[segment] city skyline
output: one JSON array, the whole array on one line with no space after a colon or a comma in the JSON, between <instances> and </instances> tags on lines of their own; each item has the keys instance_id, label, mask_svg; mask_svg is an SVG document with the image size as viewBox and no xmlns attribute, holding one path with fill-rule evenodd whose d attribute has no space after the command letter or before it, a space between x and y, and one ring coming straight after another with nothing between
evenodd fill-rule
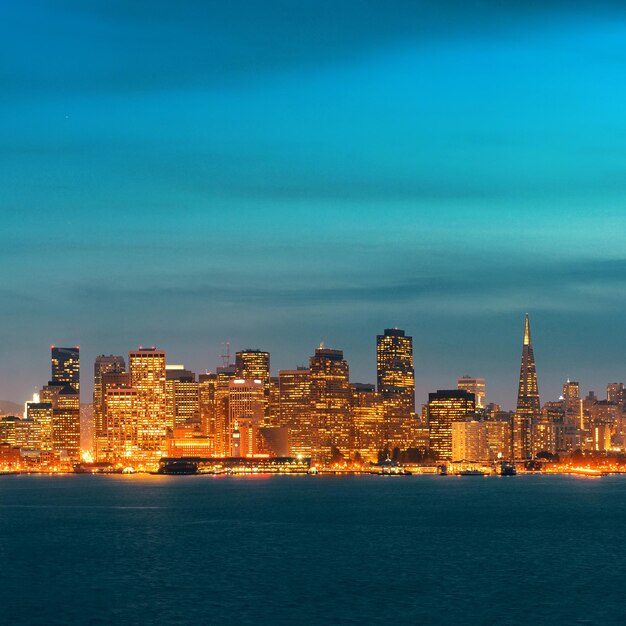
<instances>
[{"instance_id":1,"label":"city skyline","mask_svg":"<svg viewBox=\"0 0 626 626\"><path fill-rule=\"evenodd\" d=\"M193 368L217 366L221 342L270 349L277 365L293 368L322 340L345 351L357 380L373 380L371 337L387 326L406 328L414 336L419 397L467 372L486 377L496 400L509 406L516 390L517 343L511 330L528 308L534 316L542 388L555 391L567 375L594 389L622 372L624 347L621 341L626 221L623 206L624 83L619 51L626 32L622 2L479 4L404 3L391 12L385 2L343 3L219 4L153 2L149 11L117 4L36 3L32 11L22 3L5 3L0 10L7 51L1 66L6 97L0 104L0 180L3 189L2 300L3 349L0 364L0 399L18 399L28 394L43 374L38 355L45 344L82 345L89 360L102 351L124 352L131 346L156 343Z\"/></svg>"},{"instance_id":2,"label":"city skyline","mask_svg":"<svg viewBox=\"0 0 626 626\"><path fill-rule=\"evenodd\" d=\"M480 398L478 406L488 403L495 403L507 411L519 411L522 391L530 384L537 385L537 374L530 331L529 313L525 313L521 370L515 383L517 397L508 402L498 401L498 391L493 390L489 380L482 375L470 376L467 372L449 379L442 379L427 390L424 399L420 398L420 380L413 373L419 370L414 368L413 337L406 335L406 331L397 327L384 329L384 335L376 335L373 359L374 374L371 379L364 380L350 374L350 383L377 386L385 391L385 381L380 378L380 368L386 361L381 355L381 340L396 337L408 341L408 349L402 346L399 353L401 361L396 361L398 346L391 351L392 360L388 364L393 372L391 380L397 380L397 367L404 377L409 366L411 387L415 389L415 404L409 407L418 414L421 406L428 404L428 398L434 389L454 388L465 389L474 389L477 381L480 385ZM167 348L162 350L166 356L172 379L177 372L199 376L214 374L228 365L239 378L251 379L261 377L265 382L265 396L269 397L269 376L277 376L280 371L306 369L311 354L296 364L270 366L270 352L257 347L235 348L225 341L220 347L220 354L214 359L215 367L195 367L171 357L171 352ZM78 347L66 348L50 345L53 356L53 371L59 354L65 354L70 359L81 351L84 361L94 363L94 377L86 376L81 384L81 403L89 405L97 397L101 372L112 372L123 371L125 356L116 355L114 351L103 351L92 358L90 354L84 359L85 352ZM601 383L595 388L578 382L572 383L582 393L594 393L600 397L619 379L618 375ZM38 394L41 384L35 384L31 393L17 400L9 398L0 398L18 405L31 400L34 394ZM570 382L570 376L560 379L557 387L567 397L566 389ZM152 350L156 347L135 346L121 350L121 354L128 355L135 350ZM538 395L529 414L537 415L540 409L541 402ZM548 389L545 393L545 398L558 398L556 390ZM534 383L526 382L524 373L529 367ZM321 341L318 347L312 347L312 353L324 348L325 342ZM78 367L69 359L69 369ZM96 405L95 418L97 424L99 410ZM69 376L79 376L79 369ZM361 372L364 368L357 365L356 370ZM343 353L342 348L329 348L333 350L338 349ZM244 359L250 359L249 366ZM408 361L404 364L405 353Z\"/></svg>"}]
</instances>

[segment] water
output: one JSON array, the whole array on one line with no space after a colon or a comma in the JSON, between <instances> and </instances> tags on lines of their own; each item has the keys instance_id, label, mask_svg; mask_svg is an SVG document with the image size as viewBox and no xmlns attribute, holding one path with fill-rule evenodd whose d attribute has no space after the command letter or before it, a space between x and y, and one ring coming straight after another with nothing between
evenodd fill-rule
<instances>
[{"instance_id":1,"label":"water","mask_svg":"<svg viewBox=\"0 0 626 626\"><path fill-rule=\"evenodd\" d=\"M603 624L623 622L626 579L626 477L578 478L561 476L473 477L318 477L298 476L270 477L7 476L0 478L0 623L15 624L359 624Z\"/></svg>"}]
</instances>

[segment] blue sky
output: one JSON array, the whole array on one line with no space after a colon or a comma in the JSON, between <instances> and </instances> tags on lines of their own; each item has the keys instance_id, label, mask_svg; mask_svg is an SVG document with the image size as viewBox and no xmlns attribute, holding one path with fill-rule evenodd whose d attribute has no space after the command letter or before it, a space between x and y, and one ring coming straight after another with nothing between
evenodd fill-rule
<instances>
[{"instance_id":1,"label":"blue sky","mask_svg":"<svg viewBox=\"0 0 626 626\"><path fill-rule=\"evenodd\" d=\"M218 365L221 341L231 340L232 349L253 346L271 350L274 370L305 363L319 341L345 350L355 382L375 380L374 336L387 326L401 326L414 336L419 403L430 390L452 386L458 375L486 376L490 399L514 406L525 311L530 311L543 401L555 397L566 376L602 393L605 383L626 378L624 319L626 300L626 11L620 2L420 2L164 2L35 1L2 3L0 20L4 50L0 58L1 318L0 398L20 401L48 378L48 344L82 345L85 390L96 353L123 353L140 344L157 344L198 372Z\"/></svg>"}]
</instances>

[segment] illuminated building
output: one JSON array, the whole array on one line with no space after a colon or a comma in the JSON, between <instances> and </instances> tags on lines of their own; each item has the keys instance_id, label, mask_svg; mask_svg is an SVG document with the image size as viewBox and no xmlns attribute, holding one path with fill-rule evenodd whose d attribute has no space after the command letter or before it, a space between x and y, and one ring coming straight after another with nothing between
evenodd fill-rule
<instances>
[{"instance_id":1,"label":"illuminated building","mask_svg":"<svg viewBox=\"0 0 626 626\"><path fill-rule=\"evenodd\" d=\"M310 395L310 373L308 369L302 367L295 370L279 370L279 425L287 427L288 431L290 449L293 456L301 455L306 458L311 456L312 414Z\"/></svg>"},{"instance_id":2,"label":"illuminated building","mask_svg":"<svg viewBox=\"0 0 626 626\"><path fill-rule=\"evenodd\" d=\"M583 403L580 397L580 387L578 382L570 381L569 378L563 386L563 395L565 414L565 424L583 429L584 425L583 420Z\"/></svg>"},{"instance_id":3,"label":"illuminated building","mask_svg":"<svg viewBox=\"0 0 626 626\"><path fill-rule=\"evenodd\" d=\"M626 392L623 383L608 383L607 386L607 401L611 402L623 408L626 404Z\"/></svg>"},{"instance_id":4,"label":"illuminated building","mask_svg":"<svg viewBox=\"0 0 626 626\"><path fill-rule=\"evenodd\" d=\"M451 443L452 447L451 460L456 461L476 461L489 460L490 454L487 438L487 433L486 422L474 420L463 420L461 421L453 421L450 426L451 428Z\"/></svg>"},{"instance_id":5,"label":"illuminated building","mask_svg":"<svg viewBox=\"0 0 626 626\"><path fill-rule=\"evenodd\" d=\"M354 430L354 440L353 445L354 449L364 461L378 462L378 454L386 447L388 434L386 412L382 397L376 390L374 385L353 383L351 387L352 396L351 403L352 419Z\"/></svg>"},{"instance_id":6,"label":"illuminated building","mask_svg":"<svg viewBox=\"0 0 626 626\"><path fill-rule=\"evenodd\" d=\"M265 421L266 425L270 427L280 427L280 386L279 377L270 377L269 384L269 401L267 413ZM283 455L282 453L280 456L288 455L288 452Z\"/></svg>"},{"instance_id":7,"label":"illuminated building","mask_svg":"<svg viewBox=\"0 0 626 626\"><path fill-rule=\"evenodd\" d=\"M102 459L114 462L126 462L131 463L135 460L143 460L143 453L140 442L140 424L143 419L145 407L140 399L138 390L127 386L109 386L106 391L105 402L106 406L107 446L101 453Z\"/></svg>"},{"instance_id":8,"label":"illuminated building","mask_svg":"<svg viewBox=\"0 0 626 626\"><path fill-rule=\"evenodd\" d=\"M70 348L64 348L51 346L51 362L52 376L51 380L57 383L62 383L71 387L76 391L80 393L80 360L78 347Z\"/></svg>"},{"instance_id":9,"label":"illuminated building","mask_svg":"<svg viewBox=\"0 0 626 626\"><path fill-rule=\"evenodd\" d=\"M532 422L532 456L535 457L541 452L545 452L553 454L557 451L557 433L559 426L549 419L537 419Z\"/></svg>"},{"instance_id":10,"label":"illuminated building","mask_svg":"<svg viewBox=\"0 0 626 626\"><path fill-rule=\"evenodd\" d=\"M165 451L165 438L167 429L166 370L166 353L153 348L140 348L139 350L129 352L129 366L132 388L137 389L137 399L139 416L138 431L138 447L143 459L148 460L157 460Z\"/></svg>"},{"instance_id":11,"label":"illuminated building","mask_svg":"<svg viewBox=\"0 0 626 626\"><path fill-rule=\"evenodd\" d=\"M100 431L95 434L94 443L94 456L97 461L104 460L104 450L108 449L108 431L106 407L106 395L108 390L114 387L129 387L131 383L130 373L122 371L110 371L100 373L100 387L99 396L101 400L99 411L101 418Z\"/></svg>"},{"instance_id":12,"label":"illuminated building","mask_svg":"<svg viewBox=\"0 0 626 626\"><path fill-rule=\"evenodd\" d=\"M458 389L467 391L475 395L476 405L477 410L485 408L485 378L476 378L465 376L457 379L457 385Z\"/></svg>"},{"instance_id":13,"label":"illuminated building","mask_svg":"<svg viewBox=\"0 0 626 626\"><path fill-rule=\"evenodd\" d=\"M415 382L413 362L413 352L412 337L405 335L405 331L398 329L385 329L384 334L377 336L377 379L378 391L381 395L386 405L388 413L393 417L407 417L415 413Z\"/></svg>"},{"instance_id":14,"label":"illuminated building","mask_svg":"<svg viewBox=\"0 0 626 626\"><path fill-rule=\"evenodd\" d=\"M106 436L106 432L103 420L104 416L105 396L103 391L102 378L103 374L110 373L121 373L125 372L125 361L123 356L109 355L100 355L95 358L94 369L93 411L94 429L94 440L97 453L98 437Z\"/></svg>"},{"instance_id":15,"label":"illuminated building","mask_svg":"<svg viewBox=\"0 0 626 626\"><path fill-rule=\"evenodd\" d=\"M592 434L593 450L603 452L608 451L611 447L611 426L608 424L599 423L592 426Z\"/></svg>"},{"instance_id":16,"label":"illuminated building","mask_svg":"<svg viewBox=\"0 0 626 626\"><path fill-rule=\"evenodd\" d=\"M488 460L505 459L512 459L512 420L510 414L503 412L498 412L493 418L483 422L486 434L487 446L489 453Z\"/></svg>"},{"instance_id":17,"label":"illuminated building","mask_svg":"<svg viewBox=\"0 0 626 626\"><path fill-rule=\"evenodd\" d=\"M532 424L533 420L539 419L541 414L536 369L528 314L526 314L525 323L517 405L513 426L513 451L515 460L523 460L532 458Z\"/></svg>"},{"instance_id":18,"label":"illuminated building","mask_svg":"<svg viewBox=\"0 0 626 626\"><path fill-rule=\"evenodd\" d=\"M231 381L236 379L236 373L234 364L217 368L216 375L215 398L215 453L219 456L231 456L231 440L232 432L230 419L229 402L229 385Z\"/></svg>"},{"instance_id":19,"label":"illuminated building","mask_svg":"<svg viewBox=\"0 0 626 626\"><path fill-rule=\"evenodd\" d=\"M265 386L262 380L247 380L239 378L229 381L229 404L230 422L232 429L232 444L231 455L246 457L259 453L259 448L257 440L259 428L263 426L266 405Z\"/></svg>"},{"instance_id":20,"label":"illuminated building","mask_svg":"<svg viewBox=\"0 0 626 626\"><path fill-rule=\"evenodd\" d=\"M600 400L591 405L591 430L593 441L593 449L599 451L605 451L611 447L611 437L615 437L616 441L623 445L623 433L619 431L622 424L622 407L612 402Z\"/></svg>"},{"instance_id":21,"label":"illuminated building","mask_svg":"<svg viewBox=\"0 0 626 626\"><path fill-rule=\"evenodd\" d=\"M167 365L166 370L167 423L169 428L173 428L199 419L199 388L195 373L185 369L183 365Z\"/></svg>"},{"instance_id":22,"label":"illuminated building","mask_svg":"<svg viewBox=\"0 0 626 626\"><path fill-rule=\"evenodd\" d=\"M351 395L349 381L349 369L341 350L327 349L321 346L310 359L310 392L312 415L312 458L326 463L339 454L347 457L351 449L351 436L352 432L350 407Z\"/></svg>"},{"instance_id":23,"label":"illuminated building","mask_svg":"<svg viewBox=\"0 0 626 626\"><path fill-rule=\"evenodd\" d=\"M167 456L175 458L186 457L209 457L214 455L214 440L213 436L205 434L201 425L191 423L181 426L175 427L167 440Z\"/></svg>"},{"instance_id":24,"label":"illuminated building","mask_svg":"<svg viewBox=\"0 0 626 626\"><path fill-rule=\"evenodd\" d=\"M52 429L53 415L53 405L49 402L27 402L27 415L28 419L32 419L38 425L39 435L39 449L50 451L53 450L53 433Z\"/></svg>"},{"instance_id":25,"label":"illuminated building","mask_svg":"<svg viewBox=\"0 0 626 626\"><path fill-rule=\"evenodd\" d=\"M261 380L263 384L265 402L264 407L264 417L265 425L269 425L270 381L270 353L256 349L248 349L236 352L235 359L236 378L246 380Z\"/></svg>"},{"instance_id":26,"label":"illuminated building","mask_svg":"<svg viewBox=\"0 0 626 626\"><path fill-rule=\"evenodd\" d=\"M69 458L77 460L80 459L80 401L79 392L74 388L67 384L65 387L61 388L56 396L56 402L53 406L52 427L54 451L64 451Z\"/></svg>"},{"instance_id":27,"label":"illuminated building","mask_svg":"<svg viewBox=\"0 0 626 626\"><path fill-rule=\"evenodd\" d=\"M199 374L198 389L198 407L201 426L204 434L214 436L216 431L216 397L217 375L212 373Z\"/></svg>"},{"instance_id":28,"label":"illuminated building","mask_svg":"<svg viewBox=\"0 0 626 626\"><path fill-rule=\"evenodd\" d=\"M428 412L429 434L430 447L438 460L452 460L452 423L458 421L464 421L475 414L475 399L473 394L463 390L440 390L429 394Z\"/></svg>"}]
</instances>

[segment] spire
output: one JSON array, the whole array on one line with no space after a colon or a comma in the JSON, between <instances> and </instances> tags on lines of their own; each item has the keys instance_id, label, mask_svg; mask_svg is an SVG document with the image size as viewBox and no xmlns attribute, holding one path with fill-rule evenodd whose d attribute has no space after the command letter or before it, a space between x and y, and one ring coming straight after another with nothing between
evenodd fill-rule
<instances>
[{"instance_id":1,"label":"spire","mask_svg":"<svg viewBox=\"0 0 626 626\"><path fill-rule=\"evenodd\" d=\"M532 345L531 340L529 317L528 313L526 313L525 320L524 340L523 343L525 346Z\"/></svg>"},{"instance_id":2,"label":"spire","mask_svg":"<svg viewBox=\"0 0 626 626\"><path fill-rule=\"evenodd\" d=\"M530 458L532 453L531 431L533 420L540 418L540 402L534 354L530 330L529 317L527 313L525 319L523 344L516 415L514 427L514 452L516 460Z\"/></svg>"}]
</instances>

